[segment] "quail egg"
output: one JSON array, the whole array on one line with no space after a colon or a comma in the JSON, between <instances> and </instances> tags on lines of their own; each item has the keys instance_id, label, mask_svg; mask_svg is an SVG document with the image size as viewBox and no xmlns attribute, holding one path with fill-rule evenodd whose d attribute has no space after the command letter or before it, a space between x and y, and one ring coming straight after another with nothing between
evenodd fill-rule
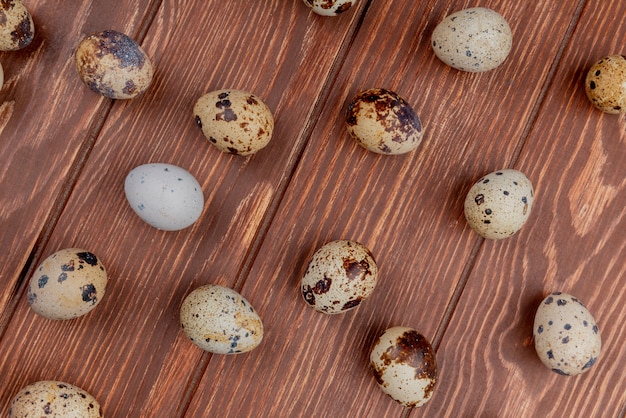
<instances>
[{"instance_id":1,"label":"quail egg","mask_svg":"<svg viewBox=\"0 0 626 418\"><path fill-rule=\"evenodd\" d=\"M476 7L458 11L448 16L435 27L431 39L431 45L436 56L446 64L459 70L470 72L482 72L492 70L499 66L508 56L512 46L512 32L507 22L500 14L493 10L480 7Z\"/></svg>"},{"instance_id":2,"label":"quail egg","mask_svg":"<svg viewBox=\"0 0 626 418\"><path fill-rule=\"evenodd\" d=\"M9 413L9 418L45 417L70 417L93 418L103 417L101 406L93 396L79 387L61 381L38 381L23 388L16 394L11 403Z\"/></svg>"},{"instance_id":3,"label":"quail egg","mask_svg":"<svg viewBox=\"0 0 626 418\"><path fill-rule=\"evenodd\" d=\"M76 318L90 312L102 299L105 293L107 282L107 274L105 268L99 259L92 253L83 249L75 248L67 248L56 252L48 257L40 264L31 278L28 290L28 302L32 310L48 319L61 320Z\"/></svg>"},{"instance_id":4,"label":"quail egg","mask_svg":"<svg viewBox=\"0 0 626 418\"><path fill-rule=\"evenodd\" d=\"M15 51L26 47L32 42L35 32L34 24L31 16L22 1L17 0L0 1L0 51Z\"/></svg>"},{"instance_id":5,"label":"quail egg","mask_svg":"<svg viewBox=\"0 0 626 418\"><path fill-rule=\"evenodd\" d=\"M329 314L335 314L342 313L355 308L364 300L370 296L376 285L378 274L378 268L370 251L360 243L350 240L336 240L325 244L314 253L301 280L301 291L306 303L317 311Z\"/></svg>"},{"instance_id":6,"label":"quail egg","mask_svg":"<svg viewBox=\"0 0 626 418\"><path fill-rule=\"evenodd\" d=\"M356 4L357 0L304 0L304 3L310 8L317 14L324 16L336 16L346 11Z\"/></svg>"},{"instance_id":7,"label":"quail egg","mask_svg":"<svg viewBox=\"0 0 626 418\"><path fill-rule=\"evenodd\" d=\"M534 321L533 334L535 349L542 363L551 370L562 375L578 375L590 369L596 362L599 356L601 348L601 341L600 332L594 318L580 300L573 296L562 292L556 292L549 295L542 301L537 310Z\"/></svg>"},{"instance_id":8,"label":"quail egg","mask_svg":"<svg viewBox=\"0 0 626 418\"><path fill-rule=\"evenodd\" d=\"M516 170L504 169L486 175L474 184L467 195L464 204L464 211L467 222L474 231L483 237L489 239L503 239L515 234L522 227L529 217L533 203L534 195L532 184L524 174Z\"/></svg>"},{"instance_id":9,"label":"quail egg","mask_svg":"<svg viewBox=\"0 0 626 418\"><path fill-rule=\"evenodd\" d=\"M146 53L134 40L122 33L112 30L106 30L88 36L81 41L76 50L75 61L77 72L82 81L93 91L111 99L131 99L146 91L150 85L153 77L153 67Z\"/></svg>"},{"instance_id":10,"label":"quail egg","mask_svg":"<svg viewBox=\"0 0 626 418\"><path fill-rule=\"evenodd\" d=\"M437 365L434 351L428 340L418 332L408 327L393 327L388 329L379 337L370 353L370 364L377 382L382 391L404 407L420 407L430 400L437 380Z\"/></svg>"},{"instance_id":11,"label":"quail egg","mask_svg":"<svg viewBox=\"0 0 626 418\"><path fill-rule=\"evenodd\" d=\"M346 124L349 134L362 146L372 152L391 155L407 153L417 148L422 141L423 133L422 125L418 116L411 106L401 97L393 91L379 88L373 88L358 93L348 105L346 116Z\"/></svg>"},{"instance_id":12,"label":"quail egg","mask_svg":"<svg viewBox=\"0 0 626 418\"><path fill-rule=\"evenodd\" d=\"M253 154L267 146L272 136L274 125L274 120L271 112L267 105L258 97L251 93L240 90L227 90L214 91L206 94L198 99L194 107L195 120L205 137L222 152L245 156Z\"/></svg>"},{"instance_id":13,"label":"quail egg","mask_svg":"<svg viewBox=\"0 0 626 418\"><path fill-rule=\"evenodd\" d=\"M626 113L626 56L618 55L611 55L601 59L590 68L587 74L585 82L586 94L595 107L604 112L612 114Z\"/></svg>"},{"instance_id":14,"label":"quail egg","mask_svg":"<svg viewBox=\"0 0 626 418\"><path fill-rule=\"evenodd\" d=\"M205 285L194 290L184 299L180 311L180 324L186 336L196 345L206 351L218 354L234 354L247 352L255 348L261 343L263 336L263 324L258 314L249 302L237 292L229 288L217 285Z\"/></svg>"}]
</instances>

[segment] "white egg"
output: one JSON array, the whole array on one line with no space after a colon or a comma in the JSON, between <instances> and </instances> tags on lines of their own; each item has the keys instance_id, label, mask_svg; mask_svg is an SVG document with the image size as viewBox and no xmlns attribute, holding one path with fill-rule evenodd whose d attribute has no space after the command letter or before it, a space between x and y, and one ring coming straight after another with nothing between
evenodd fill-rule
<instances>
[{"instance_id":1,"label":"white egg","mask_svg":"<svg viewBox=\"0 0 626 418\"><path fill-rule=\"evenodd\" d=\"M159 163L140 165L133 169L127 176L125 182L125 192L128 202L137 215L148 224L158 229L169 231L181 230L193 224L201 215L204 205L204 198L200 184L189 172L175 165Z\"/></svg>"},{"instance_id":2,"label":"white egg","mask_svg":"<svg viewBox=\"0 0 626 418\"><path fill-rule=\"evenodd\" d=\"M319 15L326 16L336 16L346 11L356 4L358 0L304 0L304 3L314 12Z\"/></svg>"}]
</instances>

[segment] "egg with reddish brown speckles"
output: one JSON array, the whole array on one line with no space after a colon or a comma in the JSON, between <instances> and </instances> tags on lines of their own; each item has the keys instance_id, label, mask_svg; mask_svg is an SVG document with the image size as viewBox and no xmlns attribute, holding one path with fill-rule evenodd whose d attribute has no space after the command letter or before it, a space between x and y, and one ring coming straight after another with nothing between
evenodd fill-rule
<instances>
[{"instance_id":1,"label":"egg with reddish brown speckles","mask_svg":"<svg viewBox=\"0 0 626 418\"><path fill-rule=\"evenodd\" d=\"M586 372L596 363L601 351L601 338L599 329L594 318L582 302L572 295L560 292L555 292L545 297L536 311L533 328L533 338L536 351L542 363L548 368L561 375L576 375Z\"/></svg>"},{"instance_id":2,"label":"egg with reddish brown speckles","mask_svg":"<svg viewBox=\"0 0 626 418\"><path fill-rule=\"evenodd\" d=\"M370 364L377 382L382 391L404 407L420 407L430 400L437 380L437 365L434 351L430 343L423 335L408 327L393 327L388 329L379 337L370 353Z\"/></svg>"},{"instance_id":3,"label":"egg with reddish brown speckles","mask_svg":"<svg viewBox=\"0 0 626 418\"><path fill-rule=\"evenodd\" d=\"M594 64L588 71L585 82L586 95L596 108L606 113L615 114L626 113L626 56L618 55L612 55L603 58Z\"/></svg>"},{"instance_id":4,"label":"egg with reddish brown speckles","mask_svg":"<svg viewBox=\"0 0 626 418\"><path fill-rule=\"evenodd\" d=\"M324 16L336 16L346 11L356 4L357 0L304 0L304 3L310 8L317 14Z\"/></svg>"},{"instance_id":5,"label":"egg with reddish brown speckles","mask_svg":"<svg viewBox=\"0 0 626 418\"><path fill-rule=\"evenodd\" d=\"M401 97L393 91L377 88L373 88L358 93L348 105L346 116L346 124L348 132L360 145L370 151L381 154L394 155L407 153L417 148L421 142L424 133L420 119L412 107Z\"/></svg>"},{"instance_id":6,"label":"egg with reddish brown speckles","mask_svg":"<svg viewBox=\"0 0 626 418\"><path fill-rule=\"evenodd\" d=\"M104 416L99 402L92 395L79 387L61 381L38 381L24 387L16 394L11 403L9 413L9 418L45 417L67 417L98 418Z\"/></svg>"},{"instance_id":7,"label":"egg with reddish brown speckles","mask_svg":"<svg viewBox=\"0 0 626 418\"><path fill-rule=\"evenodd\" d=\"M72 319L87 314L99 304L105 293L108 278L104 265L93 253L80 248L68 248L56 252L44 260L35 271L30 281L28 291L28 301L30 308L38 314L49 319L58 320Z\"/></svg>"},{"instance_id":8,"label":"egg with reddish brown speckles","mask_svg":"<svg viewBox=\"0 0 626 418\"><path fill-rule=\"evenodd\" d=\"M122 33L112 30L106 30L86 37L79 44L75 53L75 66L81 80L93 91L105 97L113 99L131 99L145 92L151 84L153 76L153 67L147 54L133 39Z\"/></svg>"},{"instance_id":9,"label":"egg with reddish brown speckles","mask_svg":"<svg viewBox=\"0 0 626 418\"><path fill-rule=\"evenodd\" d=\"M342 313L355 308L364 300L370 296L376 286L378 275L378 267L370 251L360 243L350 240L337 240L328 243L319 248L313 255L301 280L301 292L306 303L317 311L329 314L335 314Z\"/></svg>"},{"instance_id":10,"label":"egg with reddish brown speckles","mask_svg":"<svg viewBox=\"0 0 626 418\"><path fill-rule=\"evenodd\" d=\"M206 94L198 99L193 110L196 123L206 138L222 152L245 156L252 155L267 146L272 137L274 126L273 116L269 108L260 98L253 94L242 90L227 89L214 91Z\"/></svg>"},{"instance_id":11,"label":"egg with reddish brown speckles","mask_svg":"<svg viewBox=\"0 0 626 418\"><path fill-rule=\"evenodd\" d=\"M475 183L467 194L464 204L464 212L468 225L477 233L486 239L501 239L509 237L518 232L525 223L530 215L534 199L534 192L531 181L521 172L513 169L503 169L486 175Z\"/></svg>"},{"instance_id":12,"label":"egg with reddish brown speckles","mask_svg":"<svg viewBox=\"0 0 626 418\"><path fill-rule=\"evenodd\" d=\"M23 3L20 0L0 1L0 51L15 51L26 47L32 42L35 32L34 23L30 14Z\"/></svg>"}]
</instances>

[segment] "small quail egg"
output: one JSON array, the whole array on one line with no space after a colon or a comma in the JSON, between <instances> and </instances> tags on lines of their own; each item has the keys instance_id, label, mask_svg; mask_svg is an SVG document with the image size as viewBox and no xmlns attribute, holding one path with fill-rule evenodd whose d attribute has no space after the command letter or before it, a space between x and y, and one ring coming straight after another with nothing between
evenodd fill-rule
<instances>
[{"instance_id":1,"label":"small quail egg","mask_svg":"<svg viewBox=\"0 0 626 418\"><path fill-rule=\"evenodd\" d=\"M93 396L79 387L61 381L38 381L21 389L13 399L9 411L9 418L46 417L70 417L93 418L103 417L101 406Z\"/></svg>"},{"instance_id":2,"label":"small quail egg","mask_svg":"<svg viewBox=\"0 0 626 418\"><path fill-rule=\"evenodd\" d=\"M493 10L479 7L457 11L448 16L436 26L432 34L431 43L435 55L446 64L459 70L470 72L483 72L497 68L507 57L512 47L512 32L506 20L499 14Z\"/></svg>"},{"instance_id":3,"label":"small quail egg","mask_svg":"<svg viewBox=\"0 0 626 418\"><path fill-rule=\"evenodd\" d=\"M217 285L205 285L194 290L185 298L180 310L180 322L185 335L196 345L206 351L218 354L232 354L248 352L256 347L261 343L263 336L263 325L261 319L250 303L237 292L229 288Z\"/></svg>"},{"instance_id":4,"label":"small quail egg","mask_svg":"<svg viewBox=\"0 0 626 418\"><path fill-rule=\"evenodd\" d=\"M487 239L504 239L514 234L524 225L530 214L534 197L533 185L524 174L516 170L504 169L486 175L474 184L467 195L464 204L464 213L468 224L475 232Z\"/></svg>"},{"instance_id":5,"label":"small quail egg","mask_svg":"<svg viewBox=\"0 0 626 418\"><path fill-rule=\"evenodd\" d=\"M158 163L140 165L134 169L126 176L124 188L127 200L130 206L140 218L150 225L158 229L168 231L177 231L192 225L200 216L204 207L204 198L200 184L189 172L175 165Z\"/></svg>"},{"instance_id":6,"label":"small quail egg","mask_svg":"<svg viewBox=\"0 0 626 418\"><path fill-rule=\"evenodd\" d=\"M304 3L310 8L317 14L324 16L336 16L346 11L351 7L356 4L357 0L304 0Z\"/></svg>"},{"instance_id":7,"label":"small quail egg","mask_svg":"<svg viewBox=\"0 0 626 418\"><path fill-rule=\"evenodd\" d=\"M594 64L588 71L585 82L586 94L595 107L604 112L612 114L626 113L626 56L618 55L612 55L603 58Z\"/></svg>"},{"instance_id":8,"label":"small quail egg","mask_svg":"<svg viewBox=\"0 0 626 418\"><path fill-rule=\"evenodd\" d=\"M336 240L325 244L314 253L301 280L301 291L306 303L317 311L329 314L342 313L357 307L362 301L371 295L377 282L378 270L376 263L370 251L360 243L350 240Z\"/></svg>"},{"instance_id":9,"label":"small quail egg","mask_svg":"<svg viewBox=\"0 0 626 418\"><path fill-rule=\"evenodd\" d=\"M105 293L107 282L107 273L101 261L92 253L83 249L75 248L68 248L56 252L48 257L40 264L31 278L28 290L28 302L33 311L49 319L58 320L72 319L83 315L91 311L101 300Z\"/></svg>"},{"instance_id":10,"label":"small quail egg","mask_svg":"<svg viewBox=\"0 0 626 418\"><path fill-rule=\"evenodd\" d=\"M153 67L146 53L135 41L126 35L113 30L106 30L88 36L81 41L77 48L75 55L75 63L78 74L82 81L93 91L111 99L132 99L147 90L151 83L153 75Z\"/></svg>"},{"instance_id":11,"label":"small quail egg","mask_svg":"<svg viewBox=\"0 0 626 418\"><path fill-rule=\"evenodd\" d=\"M18 0L0 1L0 51L15 51L26 47L32 42L35 32L34 24L31 16L22 1Z\"/></svg>"},{"instance_id":12,"label":"small quail egg","mask_svg":"<svg viewBox=\"0 0 626 418\"><path fill-rule=\"evenodd\" d=\"M218 90L206 94L198 99L194 107L195 120L205 137L222 152L246 156L256 153L268 144L272 136L274 125L274 120L271 112L267 105L258 97L248 92L239 90Z\"/></svg>"},{"instance_id":13,"label":"small quail egg","mask_svg":"<svg viewBox=\"0 0 626 418\"><path fill-rule=\"evenodd\" d=\"M348 106L346 116L346 124L349 134L362 146L370 151L377 153L394 155L407 153L417 148L422 141L423 133L422 125L418 116L411 106L401 97L393 91L377 88L373 88L358 93L352 100Z\"/></svg>"},{"instance_id":14,"label":"small quail egg","mask_svg":"<svg viewBox=\"0 0 626 418\"><path fill-rule=\"evenodd\" d=\"M395 401L406 407L420 407L430 400L437 380L437 365L434 351L428 340L416 331L407 327L393 327L388 329L378 338L370 354L370 364L380 388Z\"/></svg>"},{"instance_id":15,"label":"small quail egg","mask_svg":"<svg viewBox=\"0 0 626 418\"><path fill-rule=\"evenodd\" d=\"M536 312L533 331L534 343L537 354L544 365L555 372L564 375L578 375L588 370L598 359L601 348L601 339L599 330L593 317L584 305L575 297L565 293L555 292L546 297L541 303Z\"/></svg>"}]
</instances>

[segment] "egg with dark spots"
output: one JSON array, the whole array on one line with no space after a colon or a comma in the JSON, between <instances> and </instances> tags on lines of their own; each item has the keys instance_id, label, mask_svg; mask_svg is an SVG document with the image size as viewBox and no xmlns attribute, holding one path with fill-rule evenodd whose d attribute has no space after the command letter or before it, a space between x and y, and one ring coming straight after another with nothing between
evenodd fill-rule
<instances>
[{"instance_id":1,"label":"egg with dark spots","mask_svg":"<svg viewBox=\"0 0 626 418\"><path fill-rule=\"evenodd\" d=\"M154 70L149 58L145 52L133 39L122 33L112 30L106 30L86 37L79 44L75 53L75 64L80 79L93 91L105 97L113 99L129 99L134 98L143 93L148 89L152 81Z\"/></svg>"},{"instance_id":2,"label":"egg with dark spots","mask_svg":"<svg viewBox=\"0 0 626 418\"><path fill-rule=\"evenodd\" d=\"M511 50L513 38L511 30L506 20L497 12L488 8L476 7L458 11L449 15L435 27L431 37L431 46L436 56L447 65L459 70L469 72L483 72L493 70L504 62Z\"/></svg>"},{"instance_id":3,"label":"egg with dark spots","mask_svg":"<svg viewBox=\"0 0 626 418\"><path fill-rule=\"evenodd\" d=\"M357 0L304 0L304 3L314 12L319 15L326 16L336 16L347 11L349 9L356 4Z\"/></svg>"},{"instance_id":4,"label":"egg with dark spots","mask_svg":"<svg viewBox=\"0 0 626 418\"><path fill-rule=\"evenodd\" d=\"M311 257L301 281L301 293L306 303L317 311L328 314L337 314L346 312L359 306L361 302L371 295L376 285L378 277L378 268L372 254L364 245L352 240L336 240L328 243L319 248Z\"/></svg>"},{"instance_id":5,"label":"egg with dark spots","mask_svg":"<svg viewBox=\"0 0 626 418\"><path fill-rule=\"evenodd\" d=\"M626 56L618 55L611 55L601 59L593 65L588 71L585 82L585 88L587 96L594 106L601 111L611 114L619 114L626 113Z\"/></svg>"},{"instance_id":6,"label":"egg with dark spots","mask_svg":"<svg viewBox=\"0 0 626 418\"><path fill-rule=\"evenodd\" d=\"M14 397L9 408L9 418L46 417L70 417L93 418L103 417L102 409L98 401L90 394L81 388L68 383L57 381L40 381L24 386Z\"/></svg>"},{"instance_id":7,"label":"egg with dark spots","mask_svg":"<svg viewBox=\"0 0 626 418\"><path fill-rule=\"evenodd\" d=\"M474 231L484 238L497 240L509 237L519 231L526 222L530 215L534 199L534 192L532 184L526 176L519 171L511 169L503 169L491 173L478 180L471 188L466 197L464 204L464 212L467 223Z\"/></svg>"},{"instance_id":8,"label":"egg with dark spots","mask_svg":"<svg viewBox=\"0 0 626 418\"><path fill-rule=\"evenodd\" d=\"M272 137L274 126L273 116L268 106L257 96L246 91L230 89L228 90L219 90L208 93L198 99L193 109L195 122L207 140L222 152L245 156L252 155L267 146Z\"/></svg>"},{"instance_id":9,"label":"egg with dark spots","mask_svg":"<svg viewBox=\"0 0 626 418\"><path fill-rule=\"evenodd\" d=\"M183 331L190 341L203 350L218 354L235 354L248 352L257 347L262 341L264 332L262 320L252 306L244 297L234 290L226 287L211 284L199 287L192 291L184 300L180 309L180 323Z\"/></svg>"},{"instance_id":10,"label":"egg with dark spots","mask_svg":"<svg viewBox=\"0 0 626 418\"><path fill-rule=\"evenodd\" d=\"M377 339L370 353L370 364L377 382L382 391L404 407L420 407L429 401L433 393L438 377L437 364L434 351L430 343L423 335L408 327L393 327L388 329Z\"/></svg>"},{"instance_id":11,"label":"egg with dark spots","mask_svg":"<svg viewBox=\"0 0 626 418\"><path fill-rule=\"evenodd\" d=\"M533 328L533 337L535 349L540 360L549 369L559 374L572 376L586 372L595 364L599 357L601 349L601 338L599 329L593 316L581 301L572 295L560 292L554 292L546 297L540 304L536 311Z\"/></svg>"},{"instance_id":12,"label":"egg with dark spots","mask_svg":"<svg viewBox=\"0 0 626 418\"><path fill-rule=\"evenodd\" d=\"M6 0L0 2L0 51L15 51L26 47L32 42L35 32L34 23L31 15L23 3L19 0Z\"/></svg>"},{"instance_id":13,"label":"egg with dark spots","mask_svg":"<svg viewBox=\"0 0 626 418\"><path fill-rule=\"evenodd\" d=\"M424 132L420 119L413 108L401 97L395 92L379 88L374 88L360 92L352 99L347 108L346 117L346 126L349 134L363 147L370 151L381 154L394 155L407 153L414 150L420 145Z\"/></svg>"},{"instance_id":14,"label":"egg with dark spots","mask_svg":"<svg viewBox=\"0 0 626 418\"><path fill-rule=\"evenodd\" d=\"M93 253L83 249L75 248L68 248L56 252L48 257L38 266L30 280L28 291L28 302L32 310L38 314L49 319L60 320L77 318L89 312L99 304L104 296L108 278L105 268L100 259Z\"/></svg>"}]
</instances>

